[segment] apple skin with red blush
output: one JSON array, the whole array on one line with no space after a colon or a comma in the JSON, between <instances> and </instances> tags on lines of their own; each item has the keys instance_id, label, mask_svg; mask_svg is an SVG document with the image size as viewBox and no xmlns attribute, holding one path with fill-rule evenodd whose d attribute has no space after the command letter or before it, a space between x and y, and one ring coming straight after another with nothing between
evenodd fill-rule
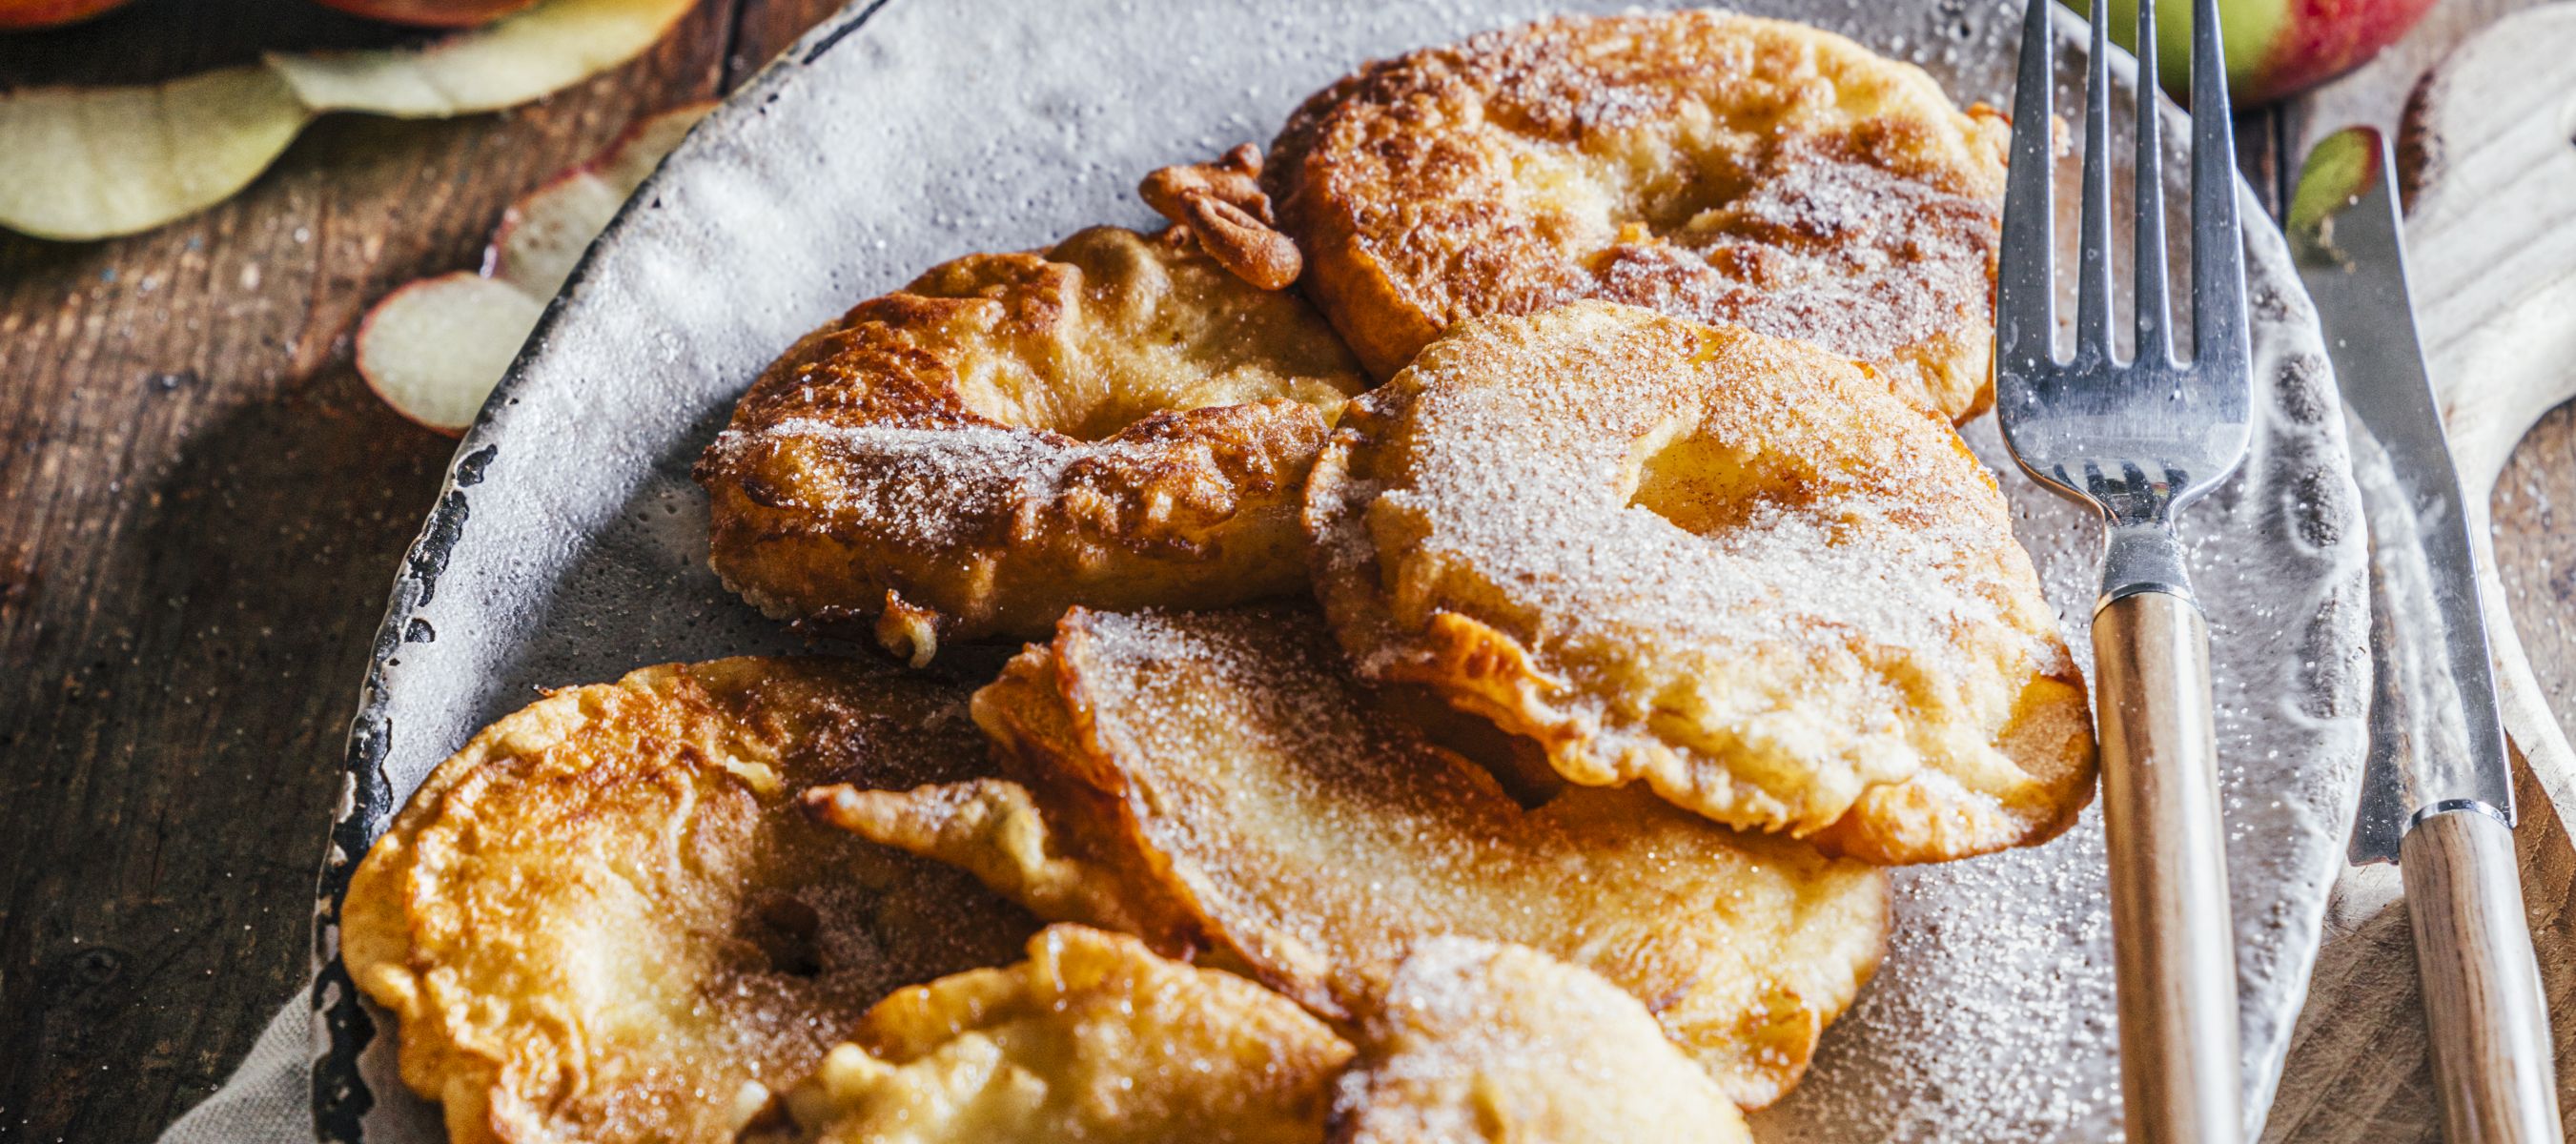
<instances>
[{"instance_id":1,"label":"apple skin with red blush","mask_svg":"<svg viewBox=\"0 0 2576 1144\"><path fill-rule=\"evenodd\" d=\"M355 15L379 21L431 28L467 28L481 25L529 6L534 0L317 0L326 6Z\"/></svg>"},{"instance_id":2,"label":"apple skin with red blush","mask_svg":"<svg viewBox=\"0 0 2576 1144\"><path fill-rule=\"evenodd\" d=\"M28 30L54 27L92 18L124 5L130 0L0 0L0 30Z\"/></svg>"},{"instance_id":3,"label":"apple skin with red blush","mask_svg":"<svg viewBox=\"0 0 2576 1144\"><path fill-rule=\"evenodd\" d=\"M2238 110L2260 106L2309 90L2364 63L2409 31L2433 5L2434 0L2219 0L2231 101ZM2156 0L2161 79L2168 94L2188 103L2192 0ZM2137 0L2109 0L2110 34L2115 41L2133 50ZM2089 6L2083 0L2072 0L2071 6L2082 12Z\"/></svg>"},{"instance_id":4,"label":"apple skin with red blush","mask_svg":"<svg viewBox=\"0 0 2576 1144\"><path fill-rule=\"evenodd\" d=\"M479 26L529 6L536 0L315 0L328 7L373 20L429 28L458 29ZM82 21L126 5L131 0L0 0L0 31L45 29Z\"/></svg>"}]
</instances>

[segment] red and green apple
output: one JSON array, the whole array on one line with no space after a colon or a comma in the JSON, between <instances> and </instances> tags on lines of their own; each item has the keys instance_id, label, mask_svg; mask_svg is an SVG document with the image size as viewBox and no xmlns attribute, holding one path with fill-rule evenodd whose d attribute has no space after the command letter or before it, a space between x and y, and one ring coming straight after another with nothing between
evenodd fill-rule
<instances>
[{"instance_id":1,"label":"red and green apple","mask_svg":"<svg viewBox=\"0 0 2576 1144\"><path fill-rule=\"evenodd\" d=\"M2434 0L2218 0L2232 104L2239 108L2259 106L2309 89L2362 64L2409 30L2430 8ZM2168 93L2187 102L2192 0L2156 0L2161 77ZM2138 0L2109 0L2110 35L2123 46L2132 48ZM2078 10L2090 7L2084 0L2071 0Z\"/></svg>"},{"instance_id":2,"label":"red and green apple","mask_svg":"<svg viewBox=\"0 0 2576 1144\"><path fill-rule=\"evenodd\" d=\"M129 0L0 0L0 30L14 30L46 28L87 19L123 5Z\"/></svg>"}]
</instances>

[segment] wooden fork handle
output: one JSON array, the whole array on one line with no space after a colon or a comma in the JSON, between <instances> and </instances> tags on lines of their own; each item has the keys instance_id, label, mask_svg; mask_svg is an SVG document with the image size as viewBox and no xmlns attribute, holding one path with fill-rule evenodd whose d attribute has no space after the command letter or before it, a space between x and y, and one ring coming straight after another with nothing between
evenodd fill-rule
<instances>
[{"instance_id":1,"label":"wooden fork handle","mask_svg":"<svg viewBox=\"0 0 2576 1144\"><path fill-rule=\"evenodd\" d=\"M2561 1139L2546 1002L2526 922L2511 829L2482 809L2464 808L2427 815L2404 835L2400 863L2414 936L2433 1060L2449 1144L2558 1144Z\"/></svg>"},{"instance_id":2,"label":"wooden fork handle","mask_svg":"<svg viewBox=\"0 0 2576 1144\"><path fill-rule=\"evenodd\" d=\"M2206 622L2195 602L2165 591L2140 591L2102 604L2094 618L2103 791L2116 970L2125 1120L2131 1144L2242 1144L2234 941L2217 779Z\"/></svg>"}]
</instances>

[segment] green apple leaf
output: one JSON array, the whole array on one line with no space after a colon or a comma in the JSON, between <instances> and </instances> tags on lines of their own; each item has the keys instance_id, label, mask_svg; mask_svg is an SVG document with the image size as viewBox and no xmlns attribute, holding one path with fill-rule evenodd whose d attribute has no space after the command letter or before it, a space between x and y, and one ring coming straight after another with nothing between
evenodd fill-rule
<instances>
[{"instance_id":1,"label":"green apple leaf","mask_svg":"<svg viewBox=\"0 0 2576 1144\"><path fill-rule=\"evenodd\" d=\"M2380 154L2375 133L2366 129L2347 129L2328 136L2313 149L2304 164L2286 218L2286 229L2293 235L2317 236L2323 241L2328 220L2371 189L2380 177Z\"/></svg>"}]
</instances>

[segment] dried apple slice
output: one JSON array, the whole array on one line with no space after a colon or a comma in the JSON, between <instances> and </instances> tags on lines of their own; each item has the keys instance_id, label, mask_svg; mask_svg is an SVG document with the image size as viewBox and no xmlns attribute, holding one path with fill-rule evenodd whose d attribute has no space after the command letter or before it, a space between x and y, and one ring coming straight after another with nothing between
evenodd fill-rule
<instances>
[{"instance_id":1,"label":"dried apple slice","mask_svg":"<svg viewBox=\"0 0 2576 1144\"><path fill-rule=\"evenodd\" d=\"M639 122L597 158L560 174L518 200L505 213L481 273L460 271L415 281L389 294L370 310L356 335L355 364L372 389L401 415L449 436L459 434L470 422L584 252L635 189L713 105L702 102L668 110Z\"/></svg>"},{"instance_id":2,"label":"dried apple slice","mask_svg":"<svg viewBox=\"0 0 2576 1144\"><path fill-rule=\"evenodd\" d=\"M220 202L248 183L282 151L312 115L281 76L263 66L222 69L156 85L28 89L0 96L0 200L0 224L38 237L79 240L140 231Z\"/></svg>"},{"instance_id":3,"label":"dried apple slice","mask_svg":"<svg viewBox=\"0 0 2576 1144\"><path fill-rule=\"evenodd\" d=\"M715 105L710 101L672 108L638 121L594 159L561 173L519 199L504 214L493 241L493 274L519 284L541 297L552 297L587 247L641 183Z\"/></svg>"},{"instance_id":4,"label":"dried apple slice","mask_svg":"<svg viewBox=\"0 0 2576 1144\"><path fill-rule=\"evenodd\" d=\"M0 225L47 239L86 240L139 232L204 209L234 194L274 160L310 120L322 112L347 111L411 118L457 115L498 109L536 99L634 57L658 39L696 0L547 0L486 27L449 36L419 48L269 55L261 65L227 68L154 85L30 89L0 94Z\"/></svg>"},{"instance_id":5,"label":"dried apple slice","mask_svg":"<svg viewBox=\"0 0 2576 1144\"><path fill-rule=\"evenodd\" d=\"M357 366L373 390L404 417L447 435L458 435L471 421L543 311L544 301L507 282L462 271L412 282L390 294L369 311L357 334Z\"/></svg>"}]
</instances>

